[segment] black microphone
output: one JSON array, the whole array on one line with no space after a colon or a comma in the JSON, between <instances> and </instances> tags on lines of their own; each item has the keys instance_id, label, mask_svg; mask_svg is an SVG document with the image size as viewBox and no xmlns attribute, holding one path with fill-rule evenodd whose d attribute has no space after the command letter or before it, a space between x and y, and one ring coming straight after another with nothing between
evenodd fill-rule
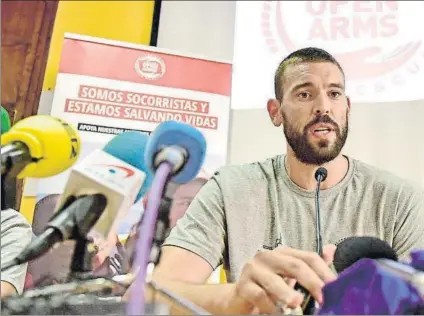
<instances>
[{"instance_id":1,"label":"black microphone","mask_svg":"<svg viewBox=\"0 0 424 316\"><path fill-rule=\"evenodd\" d=\"M327 177L327 171L324 167L319 167L315 173L315 178L317 182L317 185L315 193L315 198L316 220L316 233L317 249L317 253L322 257L323 253L323 249L321 231L321 226L320 207L319 200L320 186L321 182L325 181ZM301 306L304 315L310 315L314 314L315 305L315 301L310 294L303 286L296 282L295 289L296 290L304 295L304 300Z\"/></svg>"},{"instance_id":2,"label":"black microphone","mask_svg":"<svg viewBox=\"0 0 424 316\"><path fill-rule=\"evenodd\" d=\"M365 258L372 259L388 259L394 261L398 261L398 256L394 249L386 242L378 238L369 236L354 236L344 239L337 247L334 256L334 260L333 262L335 270L340 273L360 260Z\"/></svg>"},{"instance_id":3,"label":"black microphone","mask_svg":"<svg viewBox=\"0 0 424 316\"><path fill-rule=\"evenodd\" d=\"M316 235L317 249L317 253L322 257L323 253L323 249L321 231L321 224L320 207L319 198L320 188L320 184L326 180L328 174L327 169L321 167L316 170L315 174L315 178L317 182L317 185L315 193L315 198L316 220Z\"/></svg>"},{"instance_id":4,"label":"black microphone","mask_svg":"<svg viewBox=\"0 0 424 316\"><path fill-rule=\"evenodd\" d=\"M38 236L15 258L10 262L1 268L1 272L13 266L22 264L38 257L42 255L52 248L56 243L71 239L76 240L85 239L88 233L98 220L103 213L107 205L107 200L105 196L101 194L95 194L91 195L84 195L77 198L73 196L69 197L62 209L55 213L47 225L45 231Z\"/></svg>"}]
</instances>

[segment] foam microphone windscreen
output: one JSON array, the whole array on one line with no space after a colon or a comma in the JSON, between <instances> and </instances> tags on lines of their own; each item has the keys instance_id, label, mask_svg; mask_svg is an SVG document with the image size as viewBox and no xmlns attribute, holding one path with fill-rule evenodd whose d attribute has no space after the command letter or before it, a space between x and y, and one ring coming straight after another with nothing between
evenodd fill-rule
<instances>
[{"instance_id":1,"label":"foam microphone windscreen","mask_svg":"<svg viewBox=\"0 0 424 316\"><path fill-rule=\"evenodd\" d=\"M191 125L175 121L166 121L157 126L157 127L150 136L150 138L146 148L145 155L146 165L154 172L157 167L154 162L156 154L165 147L170 146L178 147L186 151L186 161L182 168L173 176L172 181L179 184L186 183L193 179L199 172L203 164L205 158L207 146L205 137L199 130L191 126Z\"/></svg>"},{"instance_id":2,"label":"foam microphone windscreen","mask_svg":"<svg viewBox=\"0 0 424 316\"><path fill-rule=\"evenodd\" d=\"M64 120L48 115L34 115L21 120L12 126L9 131L1 135L2 154L7 151L7 145L14 147L7 155L19 152L23 149L27 154L25 158L20 154L26 167L18 174L17 178L21 179L26 177L41 178L52 177L66 170L76 162L79 156L81 149L81 140L77 130ZM19 146L19 151L15 146L20 143L24 145L25 150Z\"/></svg>"},{"instance_id":3,"label":"foam microphone windscreen","mask_svg":"<svg viewBox=\"0 0 424 316\"><path fill-rule=\"evenodd\" d=\"M153 175L145 164L144 157L147 144L149 138L144 133L136 131L127 131L116 136L107 143L103 149L103 151L129 164L145 173L146 176L135 201L136 202L145 195L147 191L150 187L153 180ZM133 145L137 143L137 146Z\"/></svg>"},{"instance_id":4,"label":"foam microphone windscreen","mask_svg":"<svg viewBox=\"0 0 424 316\"><path fill-rule=\"evenodd\" d=\"M10 130L11 127L11 123L9 115L6 109L2 106L0 106L1 114L1 134L2 134Z\"/></svg>"},{"instance_id":5,"label":"foam microphone windscreen","mask_svg":"<svg viewBox=\"0 0 424 316\"><path fill-rule=\"evenodd\" d=\"M367 258L370 259L387 259L397 261L398 257L394 249L386 242L378 238L369 236L364 236L358 237L354 236L344 239L337 247L334 257L334 261L333 263L337 273L340 273L361 259Z\"/></svg>"}]
</instances>

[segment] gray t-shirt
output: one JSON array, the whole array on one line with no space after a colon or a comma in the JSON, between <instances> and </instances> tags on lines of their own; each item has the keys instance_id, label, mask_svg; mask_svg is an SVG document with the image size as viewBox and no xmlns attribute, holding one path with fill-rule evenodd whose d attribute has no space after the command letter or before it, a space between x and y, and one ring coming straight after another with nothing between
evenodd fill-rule
<instances>
[{"instance_id":1,"label":"gray t-shirt","mask_svg":"<svg viewBox=\"0 0 424 316\"><path fill-rule=\"evenodd\" d=\"M227 166L220 169L201 190L193 201L184 217L178 221L164 245L172 245L186 249L204 258L214 269L222 263L227 271L227 279L232 282L237 280L245 263L261 249L273 249L279 245L316 252L315 223L316 217L314 199L315 192L302 189L290 180L284 165L284 154L264 161L237 166ZM320 192L321 222L323 244L337 244L343 239L350 236L373 236L385 240L395 249L400 257L406 258L413 248L424 248L424 192L420 188L388 172L383 171L349 157L349 170L343 180L333 187Z\"/></svg>"},{"instance_id":2,"label":"gray t-shirt","mask_svg":"<svg viewBox=\"0 0 424 316\"><path fill-rule=\"evenodd\" d=\"M32 238L32 230L30 224L22 214L12 209L1 210L1 266L13 260L30 242ZM21 294L23 290L24 286L27 269L27 264L22 264L1 272L1 282L7 282L14 286L18 293Z\"/></svg>"}]
</instances>

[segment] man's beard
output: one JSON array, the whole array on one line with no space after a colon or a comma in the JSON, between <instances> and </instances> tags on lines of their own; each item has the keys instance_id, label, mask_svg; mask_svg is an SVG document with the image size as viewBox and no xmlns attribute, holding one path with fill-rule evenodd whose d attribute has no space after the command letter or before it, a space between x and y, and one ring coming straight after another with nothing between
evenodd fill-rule
<instances>
[{"instance_id":1,"label":"man's beard","mask_svg":"<svg viewBox=\"0 0 424 316\"><path fill-rule=\"evenodd\" d=\"M284 123L284 133L288 143L294 152L296 158L301 162L305 164L319 166L331 161L339 155L347 139L348 133L348 118L346 115L346 124L341 131L339 127L329 116L320 116L315 119L306 125L302 133L297 130L294 126L289 123L290 122L283 113ZM336 139L333 144L329 140L323 139L318 142L317 146L314 146L308 139L308 131L312 125L318 124L316 123L326 123L331 124L336 134Z\"/></svg>"}]
</instances>

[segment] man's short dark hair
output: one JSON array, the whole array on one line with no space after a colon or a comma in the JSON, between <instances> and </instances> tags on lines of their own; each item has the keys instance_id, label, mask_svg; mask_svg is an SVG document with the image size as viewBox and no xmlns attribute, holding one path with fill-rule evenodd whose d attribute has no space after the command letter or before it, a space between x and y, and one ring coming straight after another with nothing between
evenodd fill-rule
<instances>
[{"instance_id":1,"label":"man's short dark hair","mask_svg":"<svg viewBox=\"0 0 424 316\"><path fill-rule=\"evenodd\" d=\"M277 99L281 101L282 97L282 90L281 85L283 81L283 77L285 71L289 65L302 63L307 62L329 62L335 64L340 70L344 77L344 72L341 66L337 61L331 54L324 50L319 48L313 47L307 47L295 51L287 56L279 65L275 73L274 83L275 89L275 94Z\"/></svg>"}]
</instances>

